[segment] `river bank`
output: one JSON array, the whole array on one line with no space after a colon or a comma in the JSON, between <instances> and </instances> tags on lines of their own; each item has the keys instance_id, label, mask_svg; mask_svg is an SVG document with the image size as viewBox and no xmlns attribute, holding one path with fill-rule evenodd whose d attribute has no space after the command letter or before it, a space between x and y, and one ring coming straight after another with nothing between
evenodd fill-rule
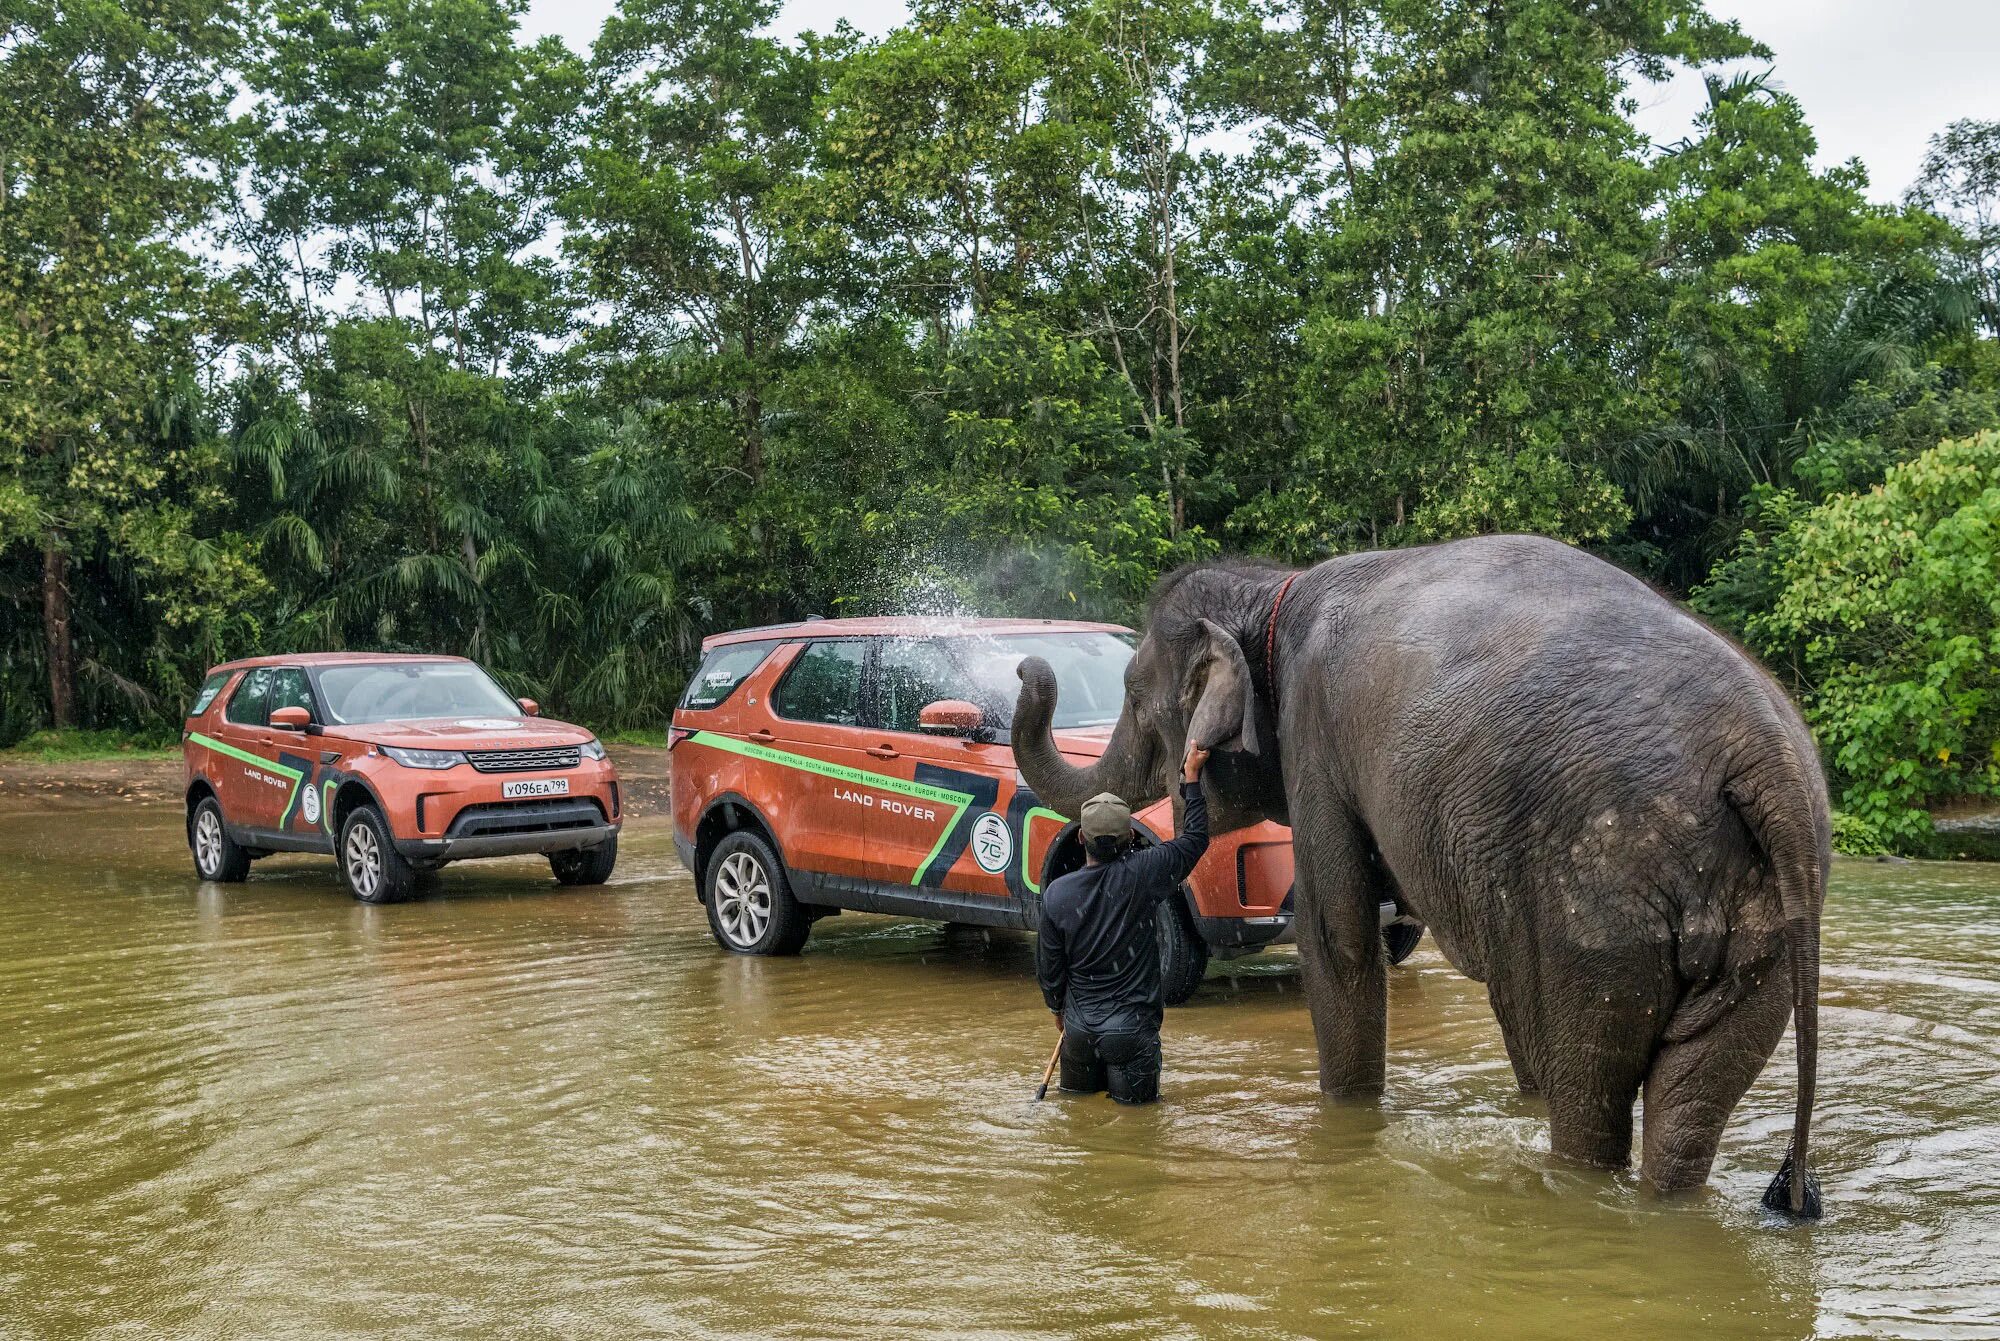
<instances>
[{"instance_id":1,"label":"river bank","mask_svg":"<svg viewBox=\"0 0 2000 1341\"><path fill-rule=\"evenodd\" d=\"M14 808L74 809L77 803L105 801L124 804L181 803L182 763L178 752L136 751L107 757L46 759L0 754L0 806ZM606 748L619 770L625 801L634 819L666 813L670 800L670 758L664 747L612 742Z\"/></svg>"}]
</instances>

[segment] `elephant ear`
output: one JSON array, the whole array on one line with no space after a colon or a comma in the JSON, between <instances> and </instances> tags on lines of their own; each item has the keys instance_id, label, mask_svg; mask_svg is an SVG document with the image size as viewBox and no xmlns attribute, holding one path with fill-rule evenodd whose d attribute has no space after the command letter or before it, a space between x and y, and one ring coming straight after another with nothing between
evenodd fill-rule
<instances>
[{"instance_id":1,"label":"elephant ear","mask_svg":"<svg viewBox=\"0 0 2000 1341\"><path fill-rule=\"evenodd\" d=\"M1206 644L1189 670L1183 692L1185 703L1191 705L1188 740L1205 749L1238 751L1254 755L1259 753L1255 724L1255 683L1238 641L1214 623L1203 618L1200 622Z\"/></svg>"}]
</instances>

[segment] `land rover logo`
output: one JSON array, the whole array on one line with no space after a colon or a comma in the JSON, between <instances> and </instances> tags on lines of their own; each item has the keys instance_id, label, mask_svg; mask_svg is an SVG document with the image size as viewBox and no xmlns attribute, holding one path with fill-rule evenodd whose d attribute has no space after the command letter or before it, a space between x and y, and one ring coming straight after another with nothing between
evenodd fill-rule
<instances>
[{"instance_id":1,"label":"land rover logo","mask_svg":"<svg viewBox=\"0 0 2000 1341\"><path fill-rule=\"evenodd\" d=\"M1003 872L1011 861L1013 842L1006 820L998 812L988 811L978 818L972 829L971 846L976 862L985 872L996 874Z\"/></svg>"},{"instance_id":2,"label":"land rover logo","mask_svg":"<svg viewBox=\"0 0 2000 1341\"><path fill-rule=\"evenodd\" d=\"M308 825L318 825L321 813L321 801L317 790L309 784L302 789L300 800L303 817Z\"/></svg>"}]
</instances>

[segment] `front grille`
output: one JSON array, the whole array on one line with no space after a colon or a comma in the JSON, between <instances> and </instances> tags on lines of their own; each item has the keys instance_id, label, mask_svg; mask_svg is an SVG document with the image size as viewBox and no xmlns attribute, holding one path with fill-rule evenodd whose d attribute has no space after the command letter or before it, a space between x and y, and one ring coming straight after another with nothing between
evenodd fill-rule
<instances>
[{"instance_id":1,"label":"front grille","mask_svg":"<svg viewBox=\"0 0 2000 1341\"><path fill-rule=\"evenodd\" d=\"M602 808L590 798L564 800L540 800L473 804L461 809L450 825L446 837L451 838L524 834L596 827L606 823Z\"/></svg>"},{"instance_id":2,"label":"front grille","mask_svg":"<svg viewBox=\"0 0 2000 1341\"><path fill-rule=\"evenodd\" d=\"M580 763L581 755L580 745L548 748L467 752L467 759L477 771L489 773L516 772L574 768Z\"/></svg>"}]
</instances>

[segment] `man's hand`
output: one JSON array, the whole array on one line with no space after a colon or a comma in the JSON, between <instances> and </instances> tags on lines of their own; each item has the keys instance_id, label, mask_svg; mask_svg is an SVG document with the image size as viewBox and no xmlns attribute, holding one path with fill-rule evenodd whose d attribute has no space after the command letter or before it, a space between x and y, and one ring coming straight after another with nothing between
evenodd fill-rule
<instances>
[{"instance_id":1,"label":"man's hand","mask_svg":"<svg viewBox=\"0 0 2000 1341\"><path fill-rule=\"evenodd\" d=\"M1053 1014L1059 1033L1067 1030L1062 1012L1056 1010Z\"/></svg>"},{"instance_id":2,"label":"man's hand","mask_svg":"<svg viewBox=\"0 0 2000 1341\"><path fill-rule=\"evenodd\" d=\"M1210 750L1190 743L1184 760L1183 781L1191 783L1198 781L1209 757Z\"/></svg>"}]
</instances>

